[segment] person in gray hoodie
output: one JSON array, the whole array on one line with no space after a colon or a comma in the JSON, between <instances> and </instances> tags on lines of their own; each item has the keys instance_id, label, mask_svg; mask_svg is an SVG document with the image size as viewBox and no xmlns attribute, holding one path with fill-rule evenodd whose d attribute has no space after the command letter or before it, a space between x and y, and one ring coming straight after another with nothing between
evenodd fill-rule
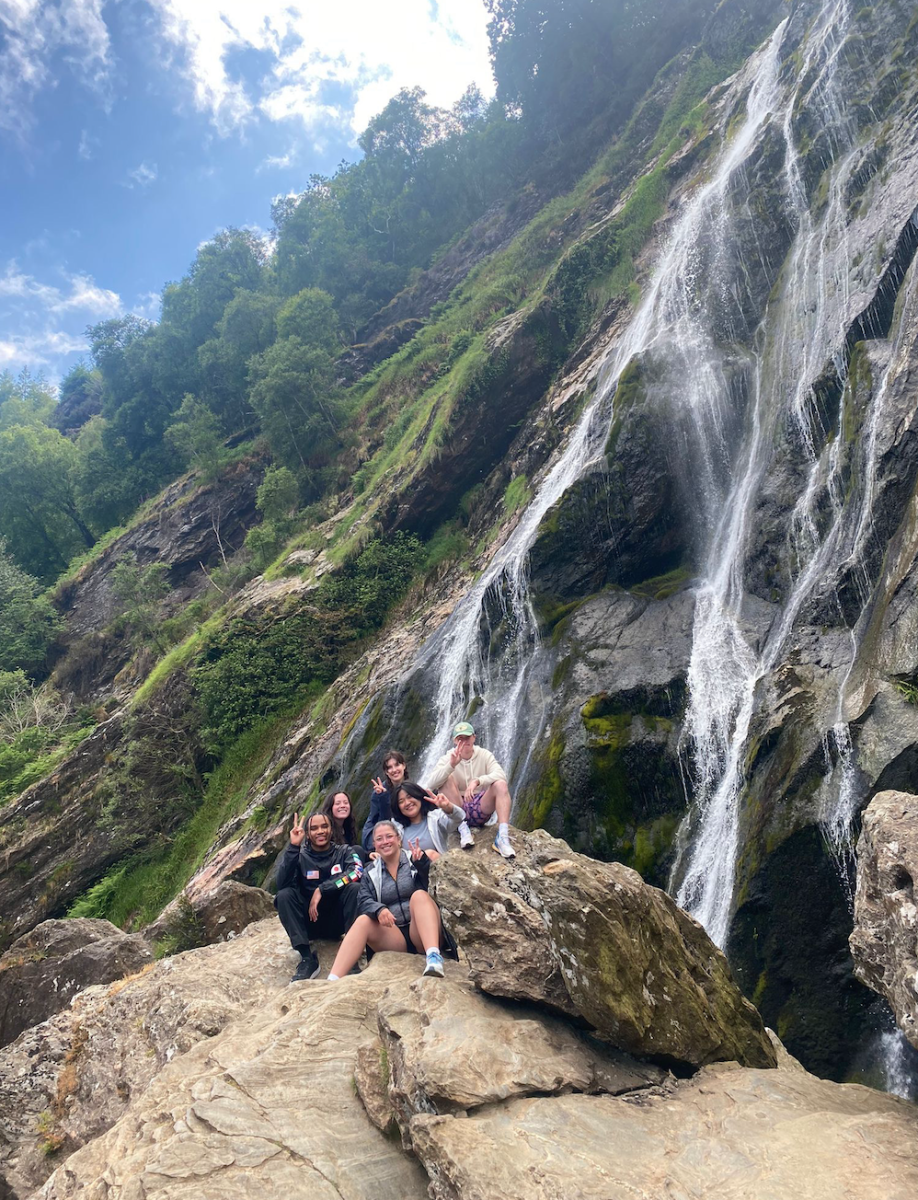
<instances>
[{"instance_id":1,"label":"person in gray hoodie","mask_svg":"<svg viewBox=\"0 0 918 1200\"><path fill-rule=\"evenodd\" d=\"M440 945L442 933L439 910L428 892L431 861L415 839L409 850L403 849L401 828L395 821L380 821L373 830L376 857L364 874L358 894L358 915L342 942L328 978L333 980L349 973L364 950L403 952L426 955L424 975L443 978L444 968Z\"/></svg>"}]
</instances>

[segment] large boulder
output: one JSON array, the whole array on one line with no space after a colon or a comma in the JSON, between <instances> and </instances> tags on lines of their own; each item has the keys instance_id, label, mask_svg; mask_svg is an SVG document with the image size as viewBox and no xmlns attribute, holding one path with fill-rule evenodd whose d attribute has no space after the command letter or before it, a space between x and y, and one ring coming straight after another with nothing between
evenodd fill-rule
<instances>
[{"instance_id":1,"label":"large boulder","mask_svg":"<svg viewBox=\"0 0 918 1200\"><path fill-rule=\"evenodd\" d=\"M918 1113L913 1106L859 1086L831 1084L799 1070L757 1071L725 1065L705 1068L691 1080L672 1085L665 1095L630 1097L572 1095L516 1099L469 1114L466 1120L422 1113L411 1120L412 1146L431 1175L431 1200L554 1200L561 1196L576 1196L582 1200L648 1200L671 1196L686 1200L831 1200L913 1200L918 1184L914 1147L918 1129Z\"/></svg>"},{"instance_id":2,"label":"large boulder","mask_svg":"<svg viewBox=\"0 0 918 1200\"><path fill-rule=\"evenodd\" d=\"M139 970L153 958L143 938L125 933L104 919L45 920L28 933L17 939L0 959L0 1046L5 1046L25 1030L68 1006L75 995L90 985L108 983Z\"/></svg>"},{"instance_id":3,"label":"large boulder","mask_svg":"<svg viewBox=\"0 0 918 1200\"><path fill-rule=\"evenodd\" d=\"M273 899L265 889L245 885L227 878L211 890L190 897L184 892L167 906L159 918L143 931L144 937L155 945L171 938L182 950L232 939L253 923L275 915Z\"/></svg>"},{"instance_id":4,"label":"large boulder","mask_svg":"<svg viewBox=\"0 0 918 1200\"><path fill-rule=\"evenodd\" d=\"M528 834L513 834L517 857L510 862L497 857L482 838L471 857L449 853L435 865L432 888L446 921L467 956L473 981L492 994L536 1001L579 1014L614 1045L627 1052L692 1067L734 1059L748 1066L773 1067L776 1055L756 1009L746 1001L733 980L725 958L701 927L663 892L645 884L637 873L619 864L602 863L574 853L567 844L540 831ZM520 973L518 963L538 963L538 970Z\"/></svg>"},{"instance_id":5,"label":"large boulder","mask_svg":"<svg viewBox=\"0 0 918 1200\"><path fill-rule=\"evenodd\" d=\"M456 967L445 981L420 978L391 985L377 1006L380 1041L375 1053L360 1061L356 1084L369 1112L379 1111L377 1080L384 1062L388 1102L409 1146L411 1118L419 1113L457 1114L518 1096L575 1092L620 1094L661 1083L666 1075L660 1068L635 1061L562 1020L530 1006L508 1005L477 993ZM389 1111L383 1106L380 1128L390 1127Z\"/></svg>"},{"instance_id":6,"label":"large boulder","mask_svg":"<svg viewBox=\"0 0 918 1200\"><path fill-rule=\"evenodd\" d=\"M627 1058L565 1020L526 1006L476 994L463 964L448 963L446 980L420 978L422 961L404 954L378 954L360 977L288 985L275 954L282 942L264 926L254 926L236 939L170 960L173 974L182 966L206 988L214 968L245 971L241 947L272 960L261 986L237 1005L237 1016L207 1040L194 1040L153 1071L148 1087L134 1091L120 1121L60 1164L33 1200L70 1200L78 1196L119 1200L229 1200L280 1193L290 1200L498 1200L556 1200L561 1195L613 1200L666 1196L715 1200L821 1200L848 1195L863 1200L910 1200L918 1184L913 1147L918 1128L916 1108L862 1087L833 1085L809 1075L777 1048L780 1068L766 1071L719 1063L682 1082ZM135 1003L162 998L161 964L133 983Z\"/></svg>"},{"instance_id":7,"label":"large boulder","mask_svg":"<svg viewBox=\"0 0 918 1200\"><path fill-rule=\"evenodd\" d=\"M286 986L297 960L276 918L250 927L230 942L161 960L127 979L83 990L68 1009L27 1030L0 1052L0 1194L29 1195L56 1167L62 1156L103 1133L122 1116L134 1098L143 1094L164 1066L199 1042L217 1035L230 1021L244 1021Z\"/></svg>"},{"instance_id":8,"label":"large boulder","mask_svg":"<svg viewBox=\"0 0 918 1200\"><path fill-rule=\"evenodd\" d=\"M918 1047L918 907L916 903L915 882L918 877L918 796L896 791L884 791L875 796L862 815L862 829L857 848L857 882L855 902L855 921L850 943L857 976L868 986L885 998L895 1013L897 1023L914 1047Z\"/></svg>"}]
</instances>

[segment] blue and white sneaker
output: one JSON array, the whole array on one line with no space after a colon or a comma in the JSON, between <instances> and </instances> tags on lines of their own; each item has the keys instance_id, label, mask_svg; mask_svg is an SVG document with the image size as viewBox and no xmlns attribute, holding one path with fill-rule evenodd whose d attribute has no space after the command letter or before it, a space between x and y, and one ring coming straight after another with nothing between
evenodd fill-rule
<instances>
[{"instance_id":1,"label":"blue and white sneaker","mask_svg":"<svg viewBox=\"0 0 918 1200\"><path fill-rule=\"evenodd\" d=\"M508 836L499 832L495 838L494 843L494 848L504 859L510 859L515 857L515 852L512 847Z\"/></svg>"},{"instance_id":2,"label":"blue and white sneaker","mask_svg":"<svg viewBox=\"0 0 918 1200\"><path fill-rule=\"evenodd\" d=\"M426 965L423 974L425 976L431 976L440 978L444 978L444 961L441 953L437 950L429 950L426 956Z\"/></svg>"}]
</instances>

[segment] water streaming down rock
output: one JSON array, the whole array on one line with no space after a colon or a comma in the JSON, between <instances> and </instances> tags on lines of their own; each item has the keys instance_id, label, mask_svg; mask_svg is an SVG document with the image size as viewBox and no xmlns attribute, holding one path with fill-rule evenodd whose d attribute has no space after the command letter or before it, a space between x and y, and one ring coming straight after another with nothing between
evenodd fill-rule
<instances>
[{"instance_id":1,"label":"water streaming down rock","mask_svg":"<svg viewBox=\"0 0 918 1200\"><path fill-rule=\"evenodd\" d=\"M766 677L782 662L796 621L815 602L831 603L838 581L869 543L876 446L869 432L882 406L882 386L875 396L858 465L859 487L850 487L851 462L842 440L847 372L853 341L849 227L854 174L864 163L849 109L848 43L853 13L847 0L800 5L730 85L721 105L729 131L703 182L683 198L641 304L627 332L611 347L597 394L515 530L467 597L423 651L415 667L436 674L436 731L422 754L421 776L446 747L452 722L473 712L483 741L511 768L518 786L545 720L547 697L537 624L528 587L528 555L546 512L601 457L618 378L636 356L653 377L654 397L666 405L689 468L685 472L699 567L682 745L693 806L670 887L720 945L727 940L734 899L740 816L748 766L750 731ZM770 605L747 590L746 576L762 490L782 437L787 455L795 455L797 482L785 524L786 587ZM863 798L846 721L849 666L821 720L834 769L825 785L824 824L830 844L843 856L850 819ZM771 211L763 214L748 172L772 163ZM851 665L858 648L856 612L849 633ZM814 180L812 144L817 144L819 164ZM729 120L745 97L742 119ZM814 202L817 183L825 194Z\"/></svg>"},{"instance_id":2,"label":"water streaming down rock","mask_svg":"<svg viewBox=\"0 0 918 1200\"><path fill-rule=\"evenodd\" d=\"M447 747L451 726L466 715L476 700L485 702L478 720L482 740L504 763L513 764L516 782L524 779L531 750L544 724L544 711L522 702L538 659L538 626L528 588L528 555L545 514L596 459L606 439L616 385L628 364L662 338L660 321L682 321L687 343L701 339L692 361L711 378L721 370L688 299L688 285L705 226L709 205L714 204L726 222L724 198L732 176L749 152L769 108L777 74L782 25L750 69L754 75L745 122L724 151L713 178L689 203L674 231L647 294L625 336L612 348L592 401L580 419L562 455L548 471L515 530L473 588L425 648L416 665L421 671L436 663L438 673L435 730L421 757L421 779ZM491 616L495 610L509 627L497 655L491 654ZM713 509L717 490L713 452L707 463L705 489ZM683 302L673 314L672 278L682 279ZM720 408L710 413L716 425L726 415ZM738 93L747 80L735 83Z\"/></svg>"}]
</instances>

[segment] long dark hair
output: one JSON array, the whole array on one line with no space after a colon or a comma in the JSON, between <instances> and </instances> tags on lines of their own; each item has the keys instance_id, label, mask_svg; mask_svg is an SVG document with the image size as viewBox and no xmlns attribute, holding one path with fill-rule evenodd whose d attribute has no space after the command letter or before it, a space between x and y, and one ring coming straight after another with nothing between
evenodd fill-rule
<instances>
[{"instance_id":1,"label":"long dark hair","mask_svg":"<svg viewBox=\"0 0 918 1200\"><path fill-rule=\"evenodd\" d=\"M405 819L401 811L399 801L399 795L403 791L409 796L419 801L421 805L421 816L424 817L436 807L427 797L424 789L417 784L406 780L401 783L394 789L393 800L393 808L398 815Z\"/></svg>"},{"instance_id":2,"label":"long dark hair","mask_svg":"<svg viewBox=\"0 0 918 1200\"><path fill-rule=\"evenodd\" d=\"M404 780L409 779L409 773L405 756L401 751L389 749L384 755L382 759L383 774L389 779L386 764L392 760L405 767Z\"/></svg>"},{"instance_id":3,"label":"long dark hair","mask_svg":"<svg viewBox=\"0 0 918 1200\"><path fill-rule=\"evenodd\" d=\"M339 790L329 795L323 803L319 811L328 817L332 827L332 839L335 844L342 845L357 845L357 840L353 809L348 793ZM347 796L351 810L347 817L342 820L336 817L332 811L335 798L339 793Z\"/></svg>"}]
</instances>

